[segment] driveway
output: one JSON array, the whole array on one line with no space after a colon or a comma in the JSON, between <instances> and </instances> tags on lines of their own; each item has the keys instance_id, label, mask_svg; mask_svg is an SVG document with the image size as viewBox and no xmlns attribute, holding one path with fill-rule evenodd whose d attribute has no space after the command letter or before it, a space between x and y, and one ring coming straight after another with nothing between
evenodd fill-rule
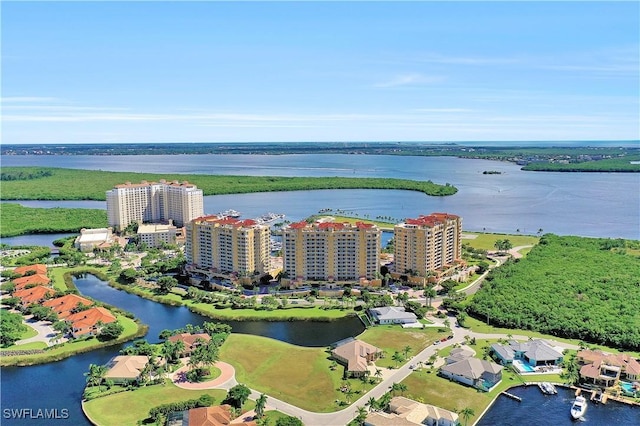
<instances>
[{"instance_id":1,"label":"driveway","mask_svg":"<svg viewBox=\"0 0 640 426\"><path fill-rule=\"evenodd\" d=\"M27 316L23 322L25 324L36 330L39 333L35 336L30 338L17 341L15 345L18 345L35 342L44 342L48 346L52 346L51 338L55 337L58 333L51 327L52 323L48 321L34 321L31 316ZM66 342L66 338L62 338L58 343Z\"/></svg>"}]
</instances>

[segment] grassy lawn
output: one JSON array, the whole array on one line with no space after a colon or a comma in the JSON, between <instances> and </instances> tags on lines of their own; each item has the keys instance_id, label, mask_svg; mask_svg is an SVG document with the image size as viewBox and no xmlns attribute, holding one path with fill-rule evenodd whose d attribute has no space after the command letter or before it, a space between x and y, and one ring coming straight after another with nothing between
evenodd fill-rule
<instances>
[{"instance_id":1,"label":"grassy lawn","mask_svg":"<svg viewBox=\"0 0 640 426\"><path fill-rule=\"evenodd\" d=\"M323 320L328 321L345 317L354 312L351 309L345 310L334 309L324 310L317 306L311 307L295 307L283 309L277 309L270 311L265 310L243 309L236 309L226 308L220 309L210 304L202 303L194 303L188 302L186 306L192 306L200 313L216 318L231 320L259 320L263 319L280 320L285 320L292 318L302 320Z\"/></svg>"},{"instance_id":2,"label":"grassy lawn","mask_svg":"<svg viewBox=\"0 0 640 426\"><path fill-rule=\"evenodd\" d=\"M202 381L206 381L213 380L220 376L221 374L221 370L215 366L211 366L210 368L209 366L209 374L208 374L202 378Z\"/></svg>"},{"instance_id":3,"label":"grassy lawn","mask_svg":"<svg viewBox=\"0 0 640 426\"><path fill-rule=\"evenodd\" d=\"M497 234L473 233L465 232L465 234L472 235L476 235L476 237L472 239L463 239L462 242L468 244L475 249L490 250L495 250L494 244L498 240L508 239L514 247L526 245L534 245L539 242L540 238L535 236L514 234ZM521 253L525 254L522 250Z\"/></svg>"},{"instance_id":4,"label":"grassy lawn","mask_svg":"<svg viewBox=\"0 0 640 426\"><path fill-rule=\"evenodd\" d=\"M109 426L136 425L138 420L147 419L149 410L154 407L166 403L198 398L204 394L210 394L215 400L214 404L219 404L226 396L226 390L188 390L179 388L171 383L166 385L155 385L141 388L134 391L124 392L95 399L85 403L84 408L91 419L101 426Z\"/></svg>"},{"instance_id":5,"label":"grassy lawn","mask_svg":"<svg viewBox=\"0 0 640 426\"><path fill-rule=\"evenodd\" d=\"M374 224L379 228L383 230L393 230L395 223L381 221L355 217L335 215L329 213L314 215L310 218L318 219L324 217L333 217L336 222L344 222L352 224L359 222Z\"/></svg>"},{"instance_id":6,"label":"grassy lawn","mask_svg":"<svg viewBox=\"0 0 640 426\"><path fill-rule=\"evenodd\" d=\"M405 347L409 346L411 349L408 355L410 357L418 353L423 349L439 339L449 334L447 333L440 333L437 328L430 327L423 329L404 329L398 325L382 325L368 328L365 332L361 334L358 338L379 348L385 351L385 357L376 361L376 365L380 367L395 367L396 363L391 358L396 350L402 354Z\"/></svg>"},{"instance_id":7,"label":"grassy lawn","mask_svg":"<svg viewBox=\"0 0 640 426\"><path fill-rule=\"evenodd\" d=\"M27 339L35 336L39 333L36 330L27 323L28 324L22 323L25 324L27 326L27 330L21 334L20 339L20 340L25 339Z\"/></svg>"},{"instance_id":8,"label":"grassy lawn","mask_svg":"<svg viewBox=\"0 0 640 426\"><path fill-rule=\"evenodd\" d=\"M41 349L43 349L47 347L46 343L42 342L30 342L32 343L28 343L20 345L15 345L15 344L2 349L3 351L20 350Z\"/></svg>"},{"instance_id":9,"label":"grassy lawn","mask_svg":"<svg viewBox=\"0 0 640 426\"><path fill-rule=\"evenodd\" d=\"M335 400L346 398L339 390L344 368L338 367L332 372L330 368L331 362L325 348L304 348L264 337L239 334L231 334L221 348L220 359L235 366L237 381L257 390L286 401L303 409L320 412L330 412L336 409ZM351 380L352 389L356 390L360 380Z\"/></svg>"}]
</instances>

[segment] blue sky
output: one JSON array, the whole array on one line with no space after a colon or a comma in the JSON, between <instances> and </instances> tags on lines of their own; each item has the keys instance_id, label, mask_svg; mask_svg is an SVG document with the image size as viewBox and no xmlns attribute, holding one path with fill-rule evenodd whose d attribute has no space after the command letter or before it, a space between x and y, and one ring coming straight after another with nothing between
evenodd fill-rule
<instances>
[{"instance_id":1,"label":"blue sky","mask_svg":"<svg viewBox=\"0 0 640 426\"><path fill-rule=\"evenodd\" d=\"M632 2L155 2L2 2L2 143L313 141L445 141L640 140L640 3Z\"/></svg>"}]
</instances>

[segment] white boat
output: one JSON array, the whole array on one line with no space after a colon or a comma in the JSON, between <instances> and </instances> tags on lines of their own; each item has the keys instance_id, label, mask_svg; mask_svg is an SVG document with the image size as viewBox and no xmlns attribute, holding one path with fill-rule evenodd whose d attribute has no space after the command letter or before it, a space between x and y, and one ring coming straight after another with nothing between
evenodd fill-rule
<instances>
[{"instance_id":1,"label":"white boat","mask_svg":"<svg viewBox=\"0 0 640 426\"><path fill-rule=\"evenodd\" d=\"M256 219L257 222L261 224L265 224L273 222L280 219L284 219L285 215L283 214L278 214L269 212L269 213L263 215Z\"/></svg>"},{"instance_id":2,"label":"white boat","mask_svg":"<svg viewBox=\"0 0 640 426\"><path fill-rule=\"evenodd\" d=\"M551 395L552 394L557 394L557 391L554 385L548 382L540 382L542 383L538 383L538 387L540 388L543 393Z\"/></svg>"},{"instance_id":3,"label":"white boat","mask_svg":"<svg viewBox=\"0 0 640 426\"><path fill-rule=\"evenodd\" d=\"M218 213L219 216L224 216L228 217L237 218L241 216L241 213L235 210L231 209Z\"/></svg>"},{"instance_id":4,"label":"white boat","mask_svg":"<svg viewBox=\"0 0 640 426\"><path fill-rule=\"evenodd\" d=\"M571 407L570 413L572 418L576 420L582 418L586 411L587 407L587 403L585 397L578 395L575 399Z\"/></svg>"}]
</instances>

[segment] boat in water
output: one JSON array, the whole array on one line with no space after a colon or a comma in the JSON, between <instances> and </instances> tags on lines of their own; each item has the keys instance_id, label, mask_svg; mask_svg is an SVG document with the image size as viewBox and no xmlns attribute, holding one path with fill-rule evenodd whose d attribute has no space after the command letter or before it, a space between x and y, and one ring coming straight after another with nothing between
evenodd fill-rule
<instances>
[{"instance_id":1,"label":"boat in water","mask_svg":"<svg viewBox=\"0 0 640 426\"><path fill-rule=\"evenodd\" d=\"M262 224L266 224L274 222L280 219L284 219L286 215L282 214L278 214L269 212L255 219L258 223Z\"/></svg>"},{"instance_id":2,"label":"boat in water","mask_svg":"<svg viewBox=\"0 0 640 426\"><path fill-rule=\"evenodd\" d=\"M235 210L231 209L218 213L218 216L223 216L228 217L237 218L241 216L241 213Z\"/></svg>"},{"instance_id":3,"label":"boat in water","mask_svg":"<svg viewBox=\"0 0 640 426\"><path fill-rule=\"evenodd\" d=\"M542 383L538 383L538 386L543 393L549 395L553 394L557 394L557 391L554 385L548 382L540 382Z\"/></svg>"},{"instance_id":4,"label":"boat in water","mask_svg":"<svg viewBox=\"0 0 640 426\"><path fill-rule=\"evenodd\" d=\"M586 399L582 396L578 395L572 404L570 412L572 418L576 420L582 418L585 413L587 408L587 404Z\"/></svg>"}]
</instances>

